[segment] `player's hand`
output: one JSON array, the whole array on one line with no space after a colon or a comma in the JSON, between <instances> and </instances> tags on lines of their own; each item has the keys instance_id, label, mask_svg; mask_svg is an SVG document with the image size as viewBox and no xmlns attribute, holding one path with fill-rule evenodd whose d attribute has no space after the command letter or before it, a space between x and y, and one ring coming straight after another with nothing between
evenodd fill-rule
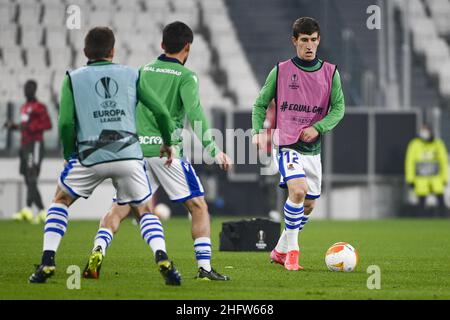
<instances>
[{"instance_id":1,"label":"player's hand","mask_svg":"<svg viewBox=\"0 0 450 320\"><path fill-rule=\"evenodd\" d=\"M14 123L10 120L9 120L5 122L4 127L7 129L18 129L19 127L18 125Z\"/></svg>"},{"instance_id":2,"label":"player's hand","mask_svg":"<svg viewBox=\"0 0 450 320\"><path fill-rule=\"evenodd\" d=\"M264 138L263 134L254 134L252 138L252 142L257 148L258 149L263 148Z\"/></svg>"},{"instance_id":3,"label":"player's hand","mask_svg":"<svg viewBox=\"0 0 450 320\"><path fill-rule=\"evenodd\" d=\"M303 130L300 136L300 140L301 140L308 143L313 141L318 138L319 133L315 128L311 126L312 127L308 127Z\"/></svg>"},{"instance_id":4,"label":"player's hand","mask_svg":"<svg viewBox=\"0 0 450 320\"><path fill-rule=\"evenodd\" d=\"M166 166L170 166L173 160L173 150L172 146L167 146L164 144L162 144L160 148L160 158L162 158L166 153L167 159L167 160L165 163Z\"/></svg>"},{"instance_id":5,"label":"player's hand","mask_svg":"<svg viewBox=\"0 0 450 320\"><path fill-rule=\"evenodd\" d=\"M232 165L231 160L229 156L223 152L219 152L215 157L215 159L221 169L227 171L231 166Z\"/></svg>"}]
</instances>

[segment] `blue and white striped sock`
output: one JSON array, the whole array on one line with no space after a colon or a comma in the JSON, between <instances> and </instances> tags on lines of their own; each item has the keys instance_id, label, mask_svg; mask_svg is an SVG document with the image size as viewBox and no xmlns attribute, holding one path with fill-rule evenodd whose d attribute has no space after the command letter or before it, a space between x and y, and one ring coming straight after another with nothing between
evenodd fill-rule
<instances>
[{"instance_id":1,"label":"blue and white striped sock","mask_svg":"<svg viewBox=\"0 0 450 320\"><path fill-rule=\"evenodd\" d=\"M287 230L283 229L282 233L279 239L275 248L276 251L280 253L287 253L288 251L287 241L286 236L286 231Z\"/></svg>"},{"instance_id":2,"label":"blue and white striped sock","mask_svg":"<svg viewBox=\"0 0 450 320\"><path fill-rule=\"evenodd\" d=\"M154 253L159 250L166 252L166 247L164 234L163 227L158 217L150 213L146 213L141 217L140 224L141 233L142 237L151 248Z\"/></svg>"},{"instance_id":3,"label":"blue and white striped sock","mask_svg":"<svg viewBox=\"0 0 450 320\"><path fill-rule=\"evenodd\" d=\"M302 221L299 228L299 233L300 233L308 221L309 219L309 215L304 215L302 219Z\"/></svg>"},{"instance_id":4,"label":"blue and white striped sock","mask_svg":"<svg viewBox=\"0 0 450 320\"><path fill-rule=\"evenodd\" d=\"M113 234L111 230L106 228L99 228L94 241L94 246L92 251L94 251L97 247L101 247L101 251L104 256L106 255L106 251L110 244L113 238Z\"/></svg>"},{"instance_id":5,"label":"blue and white striped sock","mask_svg":"<svg viewBox=\"0 0 450 320\"><path fill-rule=\"evenodd\" d=\"M282 234L281 235L275 248L276 251L280 253L287 253L288 251L287 241L286 236L286 230L283 230ZM309 219L309 215L304 215L302 219L302 221L299 228L299 235L300 233L308 221Z\"/></svg>"},{"instance_id":6,"label":"blue and white striped sock","mask_svg":"<svg viewBox=\"0 0 450 320\"><path fill-rule=\"evenodd\" d=\"M68 209L66 205L58 203L52 203L47 211L46 221L45 223L44 232L43 251L52 251L56 252L58 248L62 238L67 230L68 216Z\"/></svg>"},{"instance_id":7,"label":"blue and white striped sock","mask_svg":"<svg viewBox=\"0 0 450 320\"><path fill-rule=\"evenodd\" d=\"M198 268L202 267L204 269L209 272L211 269L211 257L212 253L211 246L211 242L210 238L206 237L200 237L194 240L194 248L196 259L198 264Z\"/></svg>"},{"instance_id":8,"label":"blue and white striped sock","mask_svg":"<svg viewBox=\"0 0 450 320\"><path fill-rule=\"evenodd\" d=\"M299 228L301 224L304 212L303 202L298 204L294 203L288 198L285 204L284 209L286 238L287 242L287 247L288 251L299 250L298 240L298 236Z\"/></svg>"}]
</instances>

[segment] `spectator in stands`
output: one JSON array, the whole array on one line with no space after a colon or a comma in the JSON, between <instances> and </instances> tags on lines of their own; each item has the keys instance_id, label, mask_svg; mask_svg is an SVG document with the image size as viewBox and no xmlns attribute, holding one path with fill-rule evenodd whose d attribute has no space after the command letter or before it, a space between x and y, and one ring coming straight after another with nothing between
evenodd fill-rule
<instances>
[{"instance_id":1,"label":"spectator in stands","mask_svg":"<svg viewBox=\"0 0 450 320\"><path fill-rule=\"evenodd\" d=\"M36 81L32 80L28 80L24 87L24 92L26 99L26 103L21 106L21 121L19 125L9 120L5 125L8 129L21 131L20 168L20 172L24 177L27 188L27 192L26 207L13 215L13 219L39 223L45 221L46 214L38 187L38 178L43 157L44 147L43 137L44 131L48 130L52 128L52 124L45 105L39 102L36 97L37 85ZM38 210L38 214L34 217L32 209L34 203Z\"/></svg>"},{"instance_id":2,"label":"spectator in stands","mask_svg":"<svg viewBox=\"0 0 450 320\"><path fill-rule=\"evenodd\" d=\"M417 215L438 216L446 216L448 210L445 205L444 198L444 190L448 180L448 152L444 143L441 139L435 137L431 126L425 124L420 128L419 136L415 138L408 144L405 162L405 177L406 181L419 199ZM428 211L426 205L426 198L430 195L435 195L439 201L436 210Z\"/></svg>"}]
</instances>

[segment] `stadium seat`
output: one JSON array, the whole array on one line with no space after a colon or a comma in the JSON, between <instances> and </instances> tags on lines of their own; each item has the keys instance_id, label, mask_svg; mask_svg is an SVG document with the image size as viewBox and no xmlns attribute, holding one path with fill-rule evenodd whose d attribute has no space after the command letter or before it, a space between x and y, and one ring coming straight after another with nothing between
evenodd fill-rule
<instances>
[{"instance_id":1,"label":"stadium seat","mask_svg":"<svg viewBox=\"0 0 450 320\"><path fill-rule=\"evenodd\" d=\"M55 27L52 28L48 28L44 31L45 37L45 46L50 49L60 49L67 48L67 28Z\"/></svg>"},{"instance_id":2,"label":"stadium seat","mask_svg":"<svg viewBox=\"0 0 450 320\"><path fill-rule=\"evenodd\" d=\"M13 21L16 15L17 7L18 6L14 3L8 2L2 2L4 1L0 2L0 25L1 29L5 27L10 25Z\"/></svg>"},{"instance_id":3,"label":"stadium seat","mask_svg":"<svg viewBox=\"0 0 450 320\"><path fill-rule=\"evenodd\" d=\"M447 0L427 0L426 2L429 8L439 34L445 36L450 35L450 26L449 22L450 14L450 2Z\"/></svg>"},{"instance_id":4,"label":"stadium seat","mask_svg":"<svg viewBox=\"0 0 450 320\"><path fill-rule=\"evenodd\" d=\"M425 66L428 73L438 79L439 83L439 91L442 96L448 97L450 91L448 83L449 79L448 71L444 66L450 66L450 50L449 45L441 36L448 36L450 30L450 26L448 18L450 15L450 2L447 0L427 0L423 2L418 0L407 1L408 5L408 11L406 11L406 2L396 1L397 7L405 13L409 13L410 17L410 21L414 21L410 25L412 35L414 51L425 57ZM425 4L431 14L427 15Z\"/></svg>"},{"instance_id":5,"label":"stadium seat","mask_svg":"<svg viewBox=\"0 0 450 320\"><path fill-rule=\"evenodd\" d=\"M29 48L25 50L26 64L28 68L39 66L43 67L47 66L46 57L46 49L42 47L36 47L34 48Z\"/></svg>"},{"instance_id":6,"label":"stadium seat","mask_svg":"<svg viewBox=\"0 0 450 320\"><path fill-rule=\"evenodd\" d=\"M450 61L445 62L447 63L441 65L442 72L439 73L439 87L442 94L445 98L450 100Z\"/></svg>"},{"instance_id":7,"label":"stadium seat","mask_svg":"<svg viewBox=\"0 0 450 320\"><path fill-rule=\"evenodd\" d=\"M28 1L26 2L20 3L19 9L18 22L20 25L25 26L30 26L30 30L32 29L40 23L40 19L42 12L43 9L42 4L36 1Z\"/></svg>"},{"instance_id":8,"label":"stadium seat","mask_svg":"<svg viewBox=\"0 0 450 320\"><path fill-rule=\"evenodd\" d=\"M219 48L218 50L221 65L227 70L229 81L229 86L238 96L238 107L247 108L251 108L254 100L258 92L258 84L244 53L237 36L231 21L226 13L227 9L222 0L216 1L207 1L201 3L205 11L205 21L211 30L212 34L211 40L214 47ZM234 80L239 78L239 82Z\"/></svg>"},{"instance_id":9,"label":"stadium seat","mask_svg":"<svg viewBox=\"0 0 450 320\"><path fill-rule=\"evenodd\" d=\"M14 46L16 46L18 42L17 39L17 26L14 24L10 24L12 25L2 26L0 29L0 48L6 48Z\"/></svg>"},{"instance_id":10,"label":"stadium seat","mask_svg":"<svg viewBox=\"0 0 450 320\"><path fill-rule=\"evenodd\" d=\"M450 54L448 46L446 42L439 38L437 38L433 41L429 41L427 46L425 47L426 57L426 63L427 71L431 74L436 75L442 71L442 64L450 60Z\"/></svg>"},{"instance_id":11,"label":"stadium seat","mask_svg":"<svg viewBox=\"0 0 450 320\"><path fill-rule=\"evenodd\" d=\"M3 60L6 64L7 67L17 66L19 67L24 65L24 62L22 58L22 49L19 47L15 46L11 46L2 49L3 56Z\"/></svg>"},{"instance_id":12,"label":"stadium seat","mask_svg":"<svg viewBox=\"0 0 450 320\"><path fill-rule=\"evenodd\" d=\"M22 25L21 28L21 46L25 48L31 48L35 47L42 46L43 36L43 28L39 25L32 28L27 28L26 25Z\"/></svg>"},{"instance_id":13,"label":"stadium seat","mask_svg":"<svg viewBox=\"0 0 450 320\"><path fill-rule=\"evenodd\" d=\"M52 68L67 69L71 67L72 65L72 53L71 49L66 46L67 47L55 49L53 48L49 50L50 65Z\"/></svg>"},{"instance_id":14,"label":"stadium seat","mask_svg":"<svg viewBox=\"0 0 450 320\"><path fill-rule=\"evenodd\" d=\"M47 4L44 8L44 12L43 16L42 25L47 27L60 28L64 26L65 24L65 19L66 15L65 6L53 7Z\"/></svg>"}]
</instances>

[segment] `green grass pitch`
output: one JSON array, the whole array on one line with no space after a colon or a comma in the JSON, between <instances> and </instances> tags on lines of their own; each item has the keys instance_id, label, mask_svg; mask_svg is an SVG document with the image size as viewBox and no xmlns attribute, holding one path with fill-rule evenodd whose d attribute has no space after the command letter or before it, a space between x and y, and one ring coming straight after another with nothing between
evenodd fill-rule
<instances>
[{"instance_id":1,"label":"green grass pitch","mask_svg":"<svg viewBox=\"0 0 450 320\"><path fill-rule=\"evenodd\" d=\"M42 248L42 226L0 220L0 299L138 299L185 300L229 299L238 300L265 299L450 299L450 220L424 220L330 221L311 221L305 228L300 236L302 249L301 262L306 271L293 272L284 270L280 265L269 264L268 252L218 252L221 222L238 219L234 218L214 218L212 222L213 264L217 270L231 276L230 282L210 282L193 280L196 274L196 266L190 234L190 221L183 218L174 218L164 223L168 250L183 278L182 287L167 287L158 273L149 248L140 237L138 228L128 220L124 221L109 250L103 264L101 278L97 280L81 279L81 288L69 290L66 285L69 276L66 272L69 265L78 265L82 270L88 257L97 228L97 221L71 221L56 258L58 273L45 284L33 285L27 283L28 276L32 273L34 264L39 262ZM360 258L358 267L351 273L329 272L324 264L324 254L329 245L339 241L348 241L358 250ZM381 271L381 289L367 289L367 280L370 275L367 271L369 265L378 265Z\"/></svg>"}]
</instances>

